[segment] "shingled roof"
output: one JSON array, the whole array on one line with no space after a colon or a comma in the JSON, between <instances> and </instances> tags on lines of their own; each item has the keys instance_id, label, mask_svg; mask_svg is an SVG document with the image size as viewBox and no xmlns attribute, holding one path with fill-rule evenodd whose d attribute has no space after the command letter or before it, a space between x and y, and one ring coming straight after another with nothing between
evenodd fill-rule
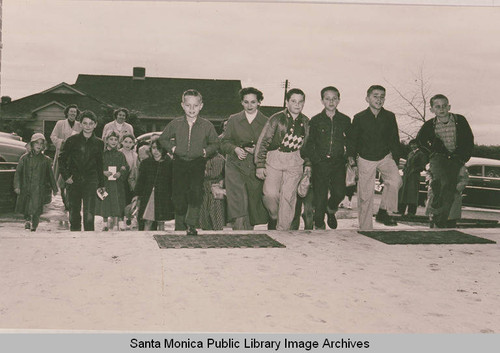
<instances>
[{"instance_id":1,"label":"shingled roof","mask_svg":"<svg viewBox=\"0 0 500 353\"><path fill-rule=\"evenodd\" d=\"M242 88L240 80L193 79L177 78L145 77L135 80L133 76L121 76L80 74L72 87L86 92L109 103L132 110L138 111L140 117L169 118L180 116L184 114L180 104L182 93L189 89L197 89L203 96L204 107L200 115L213 120L222 120L242 109L237 92Z\"/></svg>"},{"instance_id":2,"label":"shingled roof","mask_svg":"<svg viewBox=\"0 0 500 353\"><path fill-rule=\"evenodd\" d=\"M45 91L15 100L8 103L2 104L1 109L2 119L21 119L32 118L34 113L35 113L42 108L51 104L56 104L65 107L71 104L77 104L81 110L88 109L93 111L98 114L102 107L108 106L108 104L100 100L81 92L75 91L74 94L62 93L56 93L61 91L57 89L61 87L71 89L71 86L64 82Z\"/></svg>"}]
</instances>

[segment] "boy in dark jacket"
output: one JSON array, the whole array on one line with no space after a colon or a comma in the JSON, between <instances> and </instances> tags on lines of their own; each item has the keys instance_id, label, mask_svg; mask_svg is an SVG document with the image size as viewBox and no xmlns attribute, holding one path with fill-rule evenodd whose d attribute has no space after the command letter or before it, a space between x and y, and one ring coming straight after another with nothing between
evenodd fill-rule
<instances>
[{"instance_id":1,"label":"boy in dark jacket","mask_svg":"<svg viewBox=\"0 0 500 353\"><path fill-rule=\"evenodd\" d=\"M79 134L71 136L67 139L62 149L60 157L60 172L67 186L70 211L70 231L80 231L82 220L81 211L83 202L83 225L85 231L94 231L94 221L97 192L98 188L104 193L103 157L104 145L103 141L95 136L94 131L97 125L97 116L91 111L88 110L81 113L80 118L82 130Z\"/></svg>"},{"instance_id":2,"label":"boy in dark jacket","mask_svg":"<svg viewBox=\"0 0 500 353\"><path fill-rule=\"evenodd\" d=\"M351 119L337 110L340 99L340 94L337 88L330 86L321 89L321 101L325 108L322 112L311 118L309 138L304 150L312 163L312 179L314 196L313 200L315 206L314 221L315 229L325 229L325 212L328 216L328 226L332 229L337 229L337 221L335 215L339 204L345 196L346 163L345 154L346 139L351 127ZM327 197L330 190L330 198Z\"/></svg>"},{"instance_id":3,"label":"boy in dark jacket","mask_svg":"<svg viewBox=\"0 0 500 353\"><path fill-rule=\"evenodd\" d=\"M434 197L429 209L431 214L431 225L440 228L444 228L448 226L447 222L457 186L460 169L471 157L474 144L474 138L470 127L465 117L461 115L450 113L449 99L441 93L432 97L430 101L431 110L436 116L425 122L421 128L416 138L422 149L428 152L430 161L431 187Z\"/></svg>"},{"instance_id":4,"label":"boy in dark jacket","mask_svg":"<svg viewBox=\"0 0 500 353\"><path fill-rule=\"evenodd\" d=\"M203 183L207 158L216 154L218 147L218 136L212 123L198 116L203 107L202 96L198 91L191 89L183 93L181 105L185 113L184 117L177 118L168 124L159 139L161 146L174 156L173 165L173 192L172 197L175 209L175 230L187 230L187 235L197 235L196 226L198 222L203 192Z\"/></svg>"}]
</instances>

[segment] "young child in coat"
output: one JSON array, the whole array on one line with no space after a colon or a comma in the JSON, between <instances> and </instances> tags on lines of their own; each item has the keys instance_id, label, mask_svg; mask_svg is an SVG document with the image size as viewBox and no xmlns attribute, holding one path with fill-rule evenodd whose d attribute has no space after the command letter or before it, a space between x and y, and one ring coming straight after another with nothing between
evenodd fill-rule
<instances>
[{"instance_id":1,"label":"young child in coat","mask_svg":"<svg viewBox=\"0 0 500 353\"><path fill-rule=\"evenodd\" d=\"M127 183L128 173L129 168L124 154L118 150L119 136L115 131L110 131L105 138L105 150L103 154L103 173L105 177L105 188L108 194L107 196L97 201L96 208L96 214L102 216L105 224L103 230L107 231L108 229L119 230L119 219L124 216L125 202L125 183Z\"/></svg>"},{"instance_id":2,"label":"young child in coat","mask_svg":"<svg viewBox=\"0 0 500 353\"><path fill-rule=\"evenodd\" d=\"M144 160L140 163L138 179L134 193L138 199L139 209L139 229L150 230L156 227L159 230L164 230L164 221L170 220L174 218L174 208L172 202L172 161L166 152L158 142L158 137L151 139L150 150L151 157Z\"/></svg>"},{"instance_id":3,"label":"young child in coat","mask_svg":"<svg viewBox=\"0 0 500 353\"><path fill-rule=\"evenodd\" d=\"M28 152L21 157L17 166L14 179L14 191L18 196L16 206L16 212L23 214L26 220L25 229L36 231L39 221L40 216L43 210L43 205L51 202L51 190L55 196L58 191L52 168L52 160L43 154L46 147L46 141L44 135L40 133L35 133L32 137L29 146Z\"/></svg>"},{"instance_id":4,"label":"young child in coat","mask_svg":"<svg viewBox=\"0 0 500 353\"><path fill-rule=\"evenodd\" d=\"M134 135L126 134L121 137L120 142L122 147L119 151L123 153L125 157L129 167L129 173L127 182L124 183L125 189L125 201L126 205L131 204L136 183L138 174L138 155L134 148L135 144L135 140ZM132 218L130 216L126 221L127 227L131 225ZM125 214L126 218L128 216ZM120 228L125 227L121 226Z\"/></svg>"}]
</instances>

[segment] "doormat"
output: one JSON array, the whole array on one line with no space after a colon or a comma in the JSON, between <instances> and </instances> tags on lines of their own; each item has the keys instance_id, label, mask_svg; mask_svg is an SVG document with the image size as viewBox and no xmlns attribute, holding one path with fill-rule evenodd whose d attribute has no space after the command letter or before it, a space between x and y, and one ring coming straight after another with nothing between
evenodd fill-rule
<instances>
[{"instance_id":1,"label":"doormat","mask_svg":"<svg viewBox=\"0 0 500 353\"><path fill-rule=\"evenodd\" d=\"M361 234L389 245L400 244L495 244L496 242L491 240L471 235L455 230L446 230L441 231L357 231Z\"/></svg>"},{"instance_id":2,"label":"doormat","mask_svg":"<svg viewBox=\"0 0 500 353\"><path fill-rule=\"evenodd\" d=\"M479 219L471 218L464 218L457 220L456 228L499 228L500 226L499 222L496 220ZM396 216L394 217L399 223L411 225L414 224L425 225L429 225L429 217L421 215L407 215L403 216Z\"/></svg>"},{"instance_id":3,"label":"doormat","mask_svg":"<svg viewBox=\"0 0 500 353\"><path fill-rule=\"evenodd\" d=\"M161 249L174 249L197 248L285 248L284 244L278 242L266 234L203 234L195 236L179 235L172 234L166 235L157 234L153 236Z\"/></svg>"}]
</instances>

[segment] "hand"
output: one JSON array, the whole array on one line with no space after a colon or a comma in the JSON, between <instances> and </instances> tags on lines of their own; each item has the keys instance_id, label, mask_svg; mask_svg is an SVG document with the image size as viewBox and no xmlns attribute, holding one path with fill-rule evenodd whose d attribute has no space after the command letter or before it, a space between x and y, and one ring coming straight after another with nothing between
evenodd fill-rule
<instances>
[{"instance_id":1,"label":"hand","mask_svg":"<svg viewBox=\"0 0 500 353\"><path fill-rule=\"evenodd\" d=\"M18 196L20 193L20 189L19 188L15 188L14 191Z\"/></svg>"},{"instance_id":2,"label":"hand","mask_svg":"<svg viewBox=\"0 0 500 353\"><path fill-rule=\"evenodd\" d=\"M304 169L304 174L308 176L310 179L312 172L312 168L310 166L306 166Z\"/></svg>"},{"instance_id":3,"label":"hand","mask_svg":"<svg viewBox=\"0 0 500 353\"><path fill-rule=\"evenodd\" d=\"M247 157L248 153L248 152L244 150L244 149L240 147L236 147L235 150L234 150L238 158L238 159L243 160Z\"/></svg>"},{"instance_id":4,"label":"hand","mask_svg":"<svg viewBox=\"0 0 500 353\"><path fill-rule=\"evenodd\" d=\"M354 158L350 156L348 158L348 164L352 167L354 167L356 164L356 162Z\"/></svg>"},{"instance_id":5,"label":"hand","mask_svg":"<svg viewBox=\"0 0 500 353\"><path fill-rule=\"evenodd\" d=\"M266 177L266 173L265 168L257 168L256 171L256 177L259 179L264 180Z\"/></svg>"},{"instance_id":6,"label":"hand","mask_svg":"<svg viewBox=\"0 0 500 353\"><path fill-rule=\"evenodd\" d=\"M65 182L65 183L71 185L69 184L73 184L73 181L72 176L68 178Z\"/></svg>"},{"instance_id":7,"label":"hand","mask_svg":"<svg viewBox=\"0 0 500 353\"><path fill-rule=\"evenodd\" d=\"M246 147L243 149L247 152L251 154L254 154L255 147Z\"/></svg>"},{"instance_id":8,"label":"hand","mask_svg":"<svg viewBox=\"0 0 500 353\"><path fill-rule=\"evenodd\" d=\"M104 176L108 177L112 175L112 172L108 171L105 171L103 172Z\"/></svg>"},{"instance_id":9,"label":"hand","mask_svg":"<svg viewBox=\"0 0 500 353\"><path fill-rule=\"evenodd\" d=\"M118 172L116 173L112 176L116 179L120 178L121 174L122 173Z\"/></svg>"},{"instance_id":10,"label":"hand","mask_svg":"<svg viewBox=\"0 0 500 353\"><path fill-rule=\"evenodd\" d=\"M103 193L106 192L106 188L105 187L101 187L99 188L98 189L99 193Z\"/></svg>"}]
</instances>

